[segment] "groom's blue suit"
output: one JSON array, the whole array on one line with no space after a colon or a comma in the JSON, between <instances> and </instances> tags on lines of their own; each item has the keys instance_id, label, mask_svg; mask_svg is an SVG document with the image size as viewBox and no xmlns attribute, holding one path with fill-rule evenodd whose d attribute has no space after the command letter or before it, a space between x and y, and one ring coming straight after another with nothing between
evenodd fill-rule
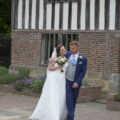
<instances>
[{"instance_id":1,"label":"groom's blue suit","mask_svg":"<svg viewBox=\"0 0 120 120\"><path fill-rule=\"evenodd\" d=\"M80 59L78 58L76 66L75 74L74 79L74 81L66 80L66 101L68 112L68 120L74 120L74 115L76 103L79 92L82 82L83 79L86 73L87 67L87 57L83 55L81 55L79 52L79 56L81 56L84 58L82 60L78 60ZM69 51L67 51L66 56L68 60L71 55L71 52ZM78 87L76 88L72 88L74 83L77 83L78 85Z\"/></svg>"}]
</instances>

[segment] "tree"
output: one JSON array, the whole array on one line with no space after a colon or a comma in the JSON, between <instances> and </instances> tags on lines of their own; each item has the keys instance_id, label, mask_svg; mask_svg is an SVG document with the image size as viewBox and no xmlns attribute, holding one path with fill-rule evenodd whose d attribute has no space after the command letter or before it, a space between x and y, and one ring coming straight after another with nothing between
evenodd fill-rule
<instances>
[{"instance_id":1,"label":"tree","mask_svg":"<svg viewBox=\"0 0 120 120\"><path fill-rule=\"evenodd\" d=\"M11 37L10 33L11 29L11 0L0 0L0 65L4 66L3 65L7 66L5 65L9 66L7 65L10 64L10 57L11 41Z\"/></svg>"},{"instance_id":2,"label":"tree","mask_svg":"<svg viewBox=\"0 0 120 120\"><path fill-rule=\"evenodd\" d=\"M10 33L11 27L11 0L0 0L0 33Z\"/></svg>"}]
</instances>

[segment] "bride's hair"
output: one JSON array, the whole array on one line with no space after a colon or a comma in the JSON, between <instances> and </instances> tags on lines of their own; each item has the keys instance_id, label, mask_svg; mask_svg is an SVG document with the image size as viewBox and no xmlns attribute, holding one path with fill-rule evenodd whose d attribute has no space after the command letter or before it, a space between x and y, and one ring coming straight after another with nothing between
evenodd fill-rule
<instances>
[{"instance_id":1,"label":"bride's hair","mask_svg":"<svg viewBox=\"0 0 120 120\"><path fill-rule=\"evenodd\" d=\"M63 48L63 45L59 45L56 47L57 57L61 56L60 55L60 50L62 46Z\"/></svg>"}]
</instances>

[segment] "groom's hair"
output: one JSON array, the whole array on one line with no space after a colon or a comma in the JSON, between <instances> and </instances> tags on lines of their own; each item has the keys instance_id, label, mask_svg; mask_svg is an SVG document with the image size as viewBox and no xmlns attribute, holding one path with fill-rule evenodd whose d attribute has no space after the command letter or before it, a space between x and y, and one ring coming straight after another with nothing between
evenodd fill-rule
<instances>
[{"instance_id":1,"label":"groom's hair","mask_svg":"<svg viewBox=\"0 0 120 120\"><path fill-rule=\"evenodd\" d=\"M70 45L74 45L79 46L79 45L78 41L72 41L71 40Z\"/></svg>"}]
</instances>

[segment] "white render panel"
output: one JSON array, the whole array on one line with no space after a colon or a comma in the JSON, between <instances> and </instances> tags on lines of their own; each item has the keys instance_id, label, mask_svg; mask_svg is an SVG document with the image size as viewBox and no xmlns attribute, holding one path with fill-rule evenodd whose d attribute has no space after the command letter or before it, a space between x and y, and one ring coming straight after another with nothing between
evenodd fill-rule
<instances>
[{"instance_id":1,"label":"white render panel","mask_svg":"<svg viewBox=\"0 0 120 120\"><path fill-rule=\"evenodd\" d=\"M95 0L90 0L90 30L95 30Z\"/></svg>"},{"instance_id":2,"label":"white render panel","mask_svg":"<svg viewBox=\"0 0 120 120\"><path fill-rule=\"evenodd\" d=\"M100 8L99 21L99 28L100 30L104 30L105 28L105 0L100 0Z\"/></svg>"},{"instance_id":3,"label":"white render panel","mask_svg":"<svg viewBox=\"0 0 120 120\"><path fill-rule=\"evenodd\" d=\"M47 4L47 12L46 25L46 29L50 29L49 30L51 29L51 25L52 13L52 4L50 3L51 4Z\"/></svg>"},{"instance_id":4,"label":"white render panel","mask_svg":"<svg viewBox=\"0 0 120 120\"><path fill-rule=\"evenodd\" d=\"M31 25L31 29L35 29L35 25L36 15L36 0L32 0L32 14Z\"/></svg>"},{"instance_id":5,"label":"white render panel","mask_svg":"<svg viewBox=\"0 0 120 120\"><path fill-rule=\"evenodd\" d=\"M63 6L63 30L67 30L68 28L68 14L69 10L68 12L69 7L69 4L68 3L64 3Z\"/></svg>"},{"instance_id":6,"label":"white render panel","mask_svg":"<svg viewBox=\"0 0 120 120\"><path fill-rule=\"evenodd\" d=\"M72 30L77 30L77 4L78 3L74 2L72 4L72 14L71 27Z\"/></svg>"},{"instance_id":7,"label":"white render panel","mask_svg":"<svg viewBox=\"0 0 120 120\"><path fill-rule=\"evenodd\" d=\"M26 0L25 3L25 29L28 29L29 27L29 0Z\"/></svg>"},{"instance_id":8,"label":"white render panel","mask_svg":"<svg viewBox=\"0 0 120 120\"><path fill-rule=\"evenodd\" d=\"M60 11L59 13L60 9L60 3L56 3L55 6L55 21L54 26L55 30L59 30L59 18L60 14L59 16Z\"/></svg>"},{"instance_id":9,"label":"white render panel","mask_svg":"<svg viewBox=\"0 0 120 120\"><path fill-rule=\"evenodd\" d=\"M23 0L19 0L18 7L18 29L22 29L22 8Z\"/></svg>"},{"instance_id":10,"label":"white render panel","mask_svg":"<svg viewBox=\"0 0 120 120\"><path fill-rule=\"evenodd\" d=\"M40 0L40 4L39 7L40 5L39 12L40 10L39 15L39 29L43 29L43 18L44 6L44 0Z\"/></svg>"},{"instance_id":11,"label":"white render panel","mask_svg":"<svg viewBox=\"0 0 120 120\"><path fill-rule=\"evenodd\" d=\"M116 5L116 1L114 0L110 0L110 18L109 29L111 30L115 30L115 15Z\"/></svg>"},{"instance_id":12,"label":"white render panel","mask_svg":"<svg viewBox=\"0 0 120 120\"><path fill-rule=\"evenodd\" d=\"M86 9L85 11L86 7L86 0L82 0L81 9L81 30L85 30L85 22L86 18L85 15Z\"/></svg>"}]
</instances>

